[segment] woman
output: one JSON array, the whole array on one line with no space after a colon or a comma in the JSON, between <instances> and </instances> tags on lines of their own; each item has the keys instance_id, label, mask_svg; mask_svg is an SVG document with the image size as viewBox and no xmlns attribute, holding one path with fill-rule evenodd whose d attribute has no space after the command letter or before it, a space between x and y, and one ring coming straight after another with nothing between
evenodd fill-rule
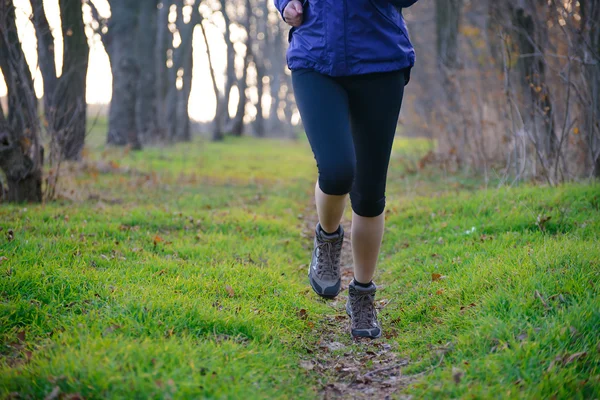
<instances>
[{"instance_id":1,"label":"woman","mask_svg":"<svg viewBox=\"0 0 600 400\"><path fill-rule=\"evenodd\" d=\"M316 228L313 256L309 268L309 280L315 292L324 298L333 298L339 293L341 285L340 260L344 231L340 224L346 203L346 196L350 194L353 215L351 236L354 262L354 278L350 284L346 310L351 318L351 332L353 336L375 338L382 336L374 305L376 286L372 281L383 236L386 176L405 85L408 81L410 69L414 64L415 56L402 15L401 9L413 4L418 0L275 0L275 4L285 21L291 26L287 58L298 108L320 173L314 190L319 221Z\"/></svg>"}]
</instances>

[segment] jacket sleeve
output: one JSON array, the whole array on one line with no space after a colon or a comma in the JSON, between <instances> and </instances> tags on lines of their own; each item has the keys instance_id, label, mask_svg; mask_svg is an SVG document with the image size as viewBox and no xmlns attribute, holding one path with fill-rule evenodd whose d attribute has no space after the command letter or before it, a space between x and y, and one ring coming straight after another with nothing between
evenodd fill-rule
<instances>
[{"instance_id":1,"label":"jacket sleeve","mask_svg":"<svg viewBox=\"0 0 600 400\"><path fill-rule=\"evenodd\" d=\"M419 0L389 0L389 2L393 5L397 7L403 8L407 8L411 6L417 2ZM277 1L279 0L275 0Z\"/></svg>"}]
</instances>

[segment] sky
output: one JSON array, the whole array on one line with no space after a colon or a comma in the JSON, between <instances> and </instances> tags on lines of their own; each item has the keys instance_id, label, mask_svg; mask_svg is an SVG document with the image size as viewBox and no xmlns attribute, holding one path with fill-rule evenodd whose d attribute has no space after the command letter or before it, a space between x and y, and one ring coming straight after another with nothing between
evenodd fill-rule
<instances>
[{"instance_id":1,"label":"sky","mask_svg":"<svg viewBox=\"0 0 600 400\"><path fill-rule=\"evenodd\" d=\"M194 65L192 91L190 96L189 113L191 118L198 121L211 121L215 111L215 99L209 71L206 49L200 28L196 28L194 32ZM84 20L90 48L89 63L87 79L87 101L91 104L105 104L110 102L112 80L109 61L99 36L94 34L89 26L92 20L90 7L84 4ZM43 84L40 70L37 66L37 54L36 50L37 42L33 25L29 18L31 14L31 8L29 0L13 0L16 8L17 25L25 56L32 71L36 93L39 98L43 95ZM224 27L222 18L214 18L214 24L205 24L214 61L216 71L225 71L226 53L225 45L220 32ZM46 14L55 39L55 51L57 72L61 71L62 61L62 36L60 26L60 16L58 0L44 0ZM106 0L93 0L102 17L110 17L110 8ZM0 71L0 96L6 96L6 87ZM229 109L232 113L237 98L237 94L234 90ZM223 88L223 74L217 74L219 87ZM251 91L250 98L256 100L256 94ZM232 33L235 41L235 29ZM252 110L248 111L252 117Z\"/></svg>"}]
</instances>

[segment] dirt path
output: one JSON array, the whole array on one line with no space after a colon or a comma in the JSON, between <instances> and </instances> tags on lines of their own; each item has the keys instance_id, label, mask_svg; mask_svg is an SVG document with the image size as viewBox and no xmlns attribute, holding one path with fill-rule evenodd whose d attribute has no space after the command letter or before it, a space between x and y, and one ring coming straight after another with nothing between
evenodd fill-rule
<instances>
[{"instance_id":1,"label":"dirt path","mask_svg":"<svg viewBox=\"0 0 600 400\"><path fill-rule=\"evenodd\" d=\"M323 317L315 328L315 333L321 337L315 349L307 349L311 357L302 362L301 366L306 369L316 371L320 376L320 396L325 399L349 398L354 399L387 399L394 393L397 397L402 389L417 379L417 377L403 374L403 368L408 365L409 361L398 356L392 341L385 339L385 325L383 338L375 340L366 339L353 340L349 334L350 320L345 311L348 285L353 277L352 266L351 229L349 224L345 223L345 236L341 261L342 275L342 291L336 299L327 302L336 312L334 316L328 315ZM312 249L312 241L317 220L313 205L305 210L306 221L303 234L308 243L307 248ZM386 304L378 303L378 307L382 308Z\"/></svg>"}]
</instances>

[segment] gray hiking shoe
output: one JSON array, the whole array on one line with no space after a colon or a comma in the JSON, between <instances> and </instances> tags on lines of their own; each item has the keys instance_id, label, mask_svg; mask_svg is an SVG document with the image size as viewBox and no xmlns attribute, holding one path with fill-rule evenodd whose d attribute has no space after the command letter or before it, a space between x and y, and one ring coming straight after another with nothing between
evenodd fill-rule
<instances>
[{"instance_id":1,"label":"gray hiking shoe","mask_svg":"<svg viewBox=\"0 0 600 400\"><path fill-rule=\"evenodd\" d=\"M374 304L376 289L374 282L368 287L363 287L356 284L354 280L349 284L349 293L348 300L346 304L346 309L347 313L351 318L351 333L353 337L377 338L381 336L381 329L378 323Z\"/></svg>"},{"instance_id":2,"label":"gray hiking shoe","mask_svg":"<svg viewBox=\"0 0 600 400\"><path fill-rule=\"evenodd\" d=\"M314 249L308 275L310 283L314 291L319 295L326 298L333 298L339 294L341 287L340 264L340 260L344 234L343 228L340 226L338 232L331 234L327 234L321 229L320 224L317 224L314 243Z\"/></svg>"}]
</instances>

